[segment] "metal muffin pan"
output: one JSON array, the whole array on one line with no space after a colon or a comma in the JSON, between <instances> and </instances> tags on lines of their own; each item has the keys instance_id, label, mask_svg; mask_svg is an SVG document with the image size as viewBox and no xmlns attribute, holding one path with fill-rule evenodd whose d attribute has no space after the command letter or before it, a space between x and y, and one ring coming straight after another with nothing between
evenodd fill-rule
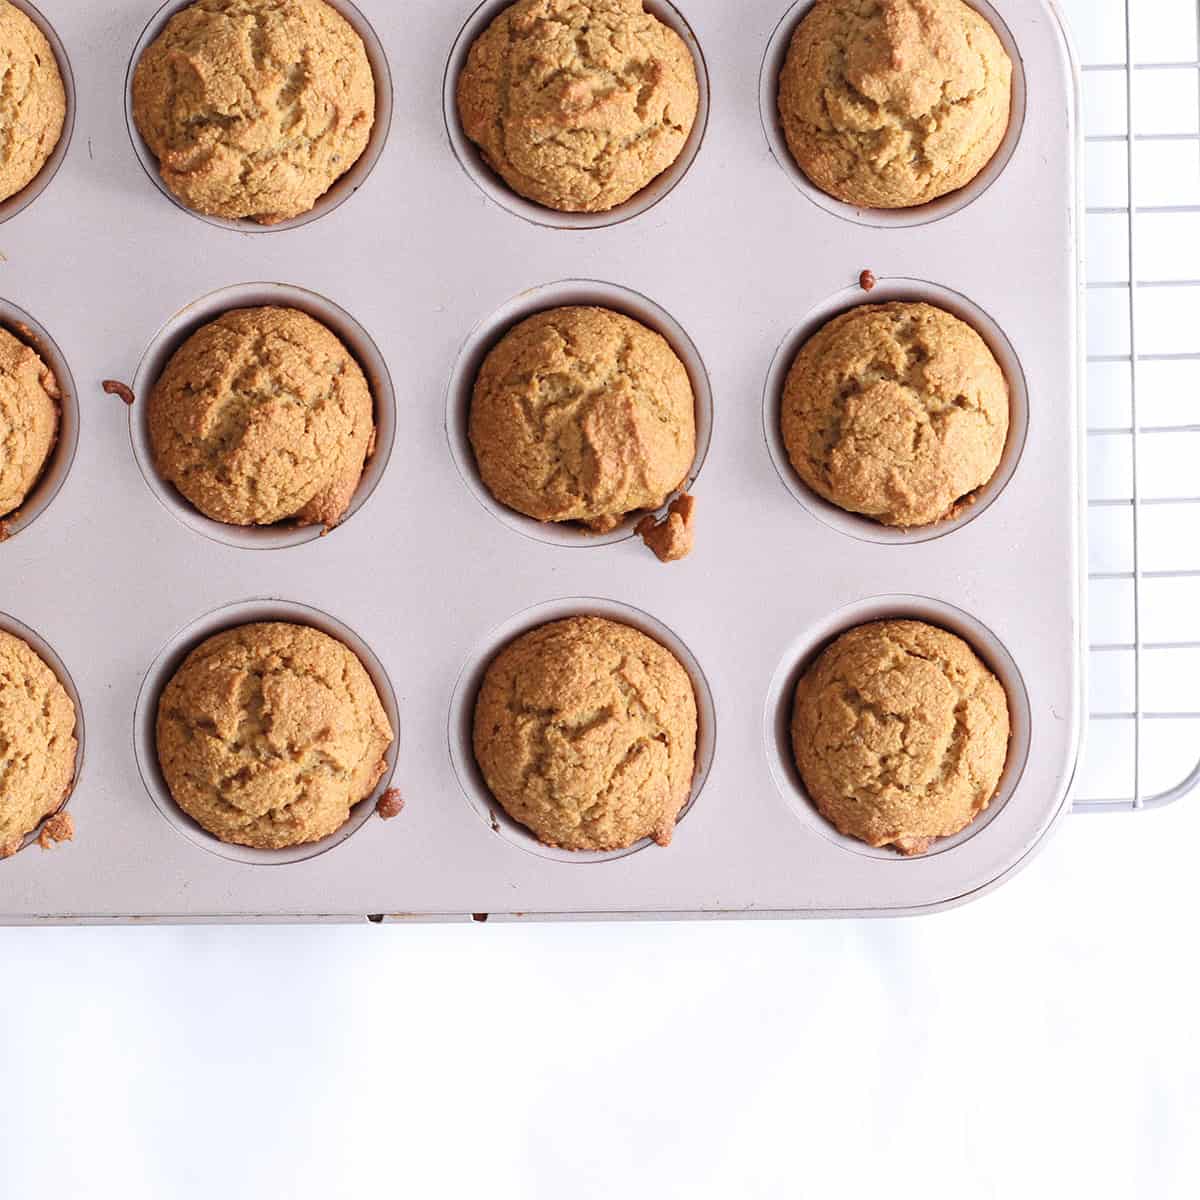
<instances>
[{"instance_id":1,"label":"metal muffin pan","mask_svg":"<svg viewBox=\"0 0 1200 1200\"><path fill-rule=\"evenodd\" d=\"M895 219L813 203L775 155L767 76L804 6L780 0L649 0L647 6L694 38L707 97L686 162L607 220L568 222L509 195L463 142L448 100L468 32L499 4L333 0L387 55L376 156L310 219L269 229L202 220L168 201L138 164L145 154L127 125L127 63L164 14L142 0L97 6L42 0L41 10L75 64L76 132L50 185L1 230L3 324L24 324L60 370L67 418L52 470L0 549L0 625L33 628L77 689L88 749L70 805L77 840L50 853L31 846L0 865L0 921L333 920L879 914L942 908L997 884L1022 864L1063 812L1082 730L1081 482L1077 80L1062 27L1048 0L995 0L989 8L1020 55L1018 122L1008 157L974 193ZM664 567L625 529L605 539L523 523L482 494L462 431L472 367L509 322L554 303L607 302L659 329L683 356L697 391L701 449L694 472L699 542L688 561ZM158 777L151 736L153 704L172 664L207 633L249 619L310 620L361 649L400 734L392 756L405 811L385 824L365 801L341 835L295 854L250 854L215 843L173 808ZM489 657L525 627L570 612L611 612L667 641L694 675L702 715L697 787L671 846L596 857L550 853L491 806L470 757L468 729L473 690ZM890 296L921 297L968 315L997 351L1013 387L1015 424L1001 474L958 523L899 536L819 507L781 457L771 418L789 352L819 316ZM157 480L144 438L145 393L168 354L195 325L227 307L284 299L329 322L361 360L375 389L380 442L349 519L335 531L214 529ZM809 805L786 752L786 726L795 676L828 639L861 619L917 614L965 635L1006 684L1015 722L1007 772L992 809L963 834L912 860L842 840ZM109 377L137 385L132 410L99 388ZM852 286L865 268L881 281L869 297Z\"/></svg>"}]
</instances>

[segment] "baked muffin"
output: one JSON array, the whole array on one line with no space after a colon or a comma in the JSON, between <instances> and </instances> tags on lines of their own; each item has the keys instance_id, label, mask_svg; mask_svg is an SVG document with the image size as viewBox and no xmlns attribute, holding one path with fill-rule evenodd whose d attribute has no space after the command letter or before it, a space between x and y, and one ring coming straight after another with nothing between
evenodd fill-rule
<instances>
[{"instance_id":1,"label":"baked muffin","mask_svg":"<svg viewBox=\"0 0 1200 1200\"><path fill-rule=\"evenodd\" d=\"M627 625L595 617L575 617L547 624L516 639L489 666L477 700L474 719L474 752L488 787L506 812L546 844L575 851L608 851L626 848L649 836L663 846L669 844L678 815L690 795L695 768L698 716L693 686L685 669L664 646Z\"/></svg>"},{"instance_id":2,"label":"baked muffin","mask_svg":"<svg viewBox=\"0 0 1200 1200\"><path fill-rule=\"evenodd\" d=\"M501 12L473 45L457 85L457 101L464 132L479 147L486 161L515 192L544 206L564 212L605 212L630 199L677 160L691 132L700 102L696 70L689 48L675 31L644 10L642 0L519 0Z\"/></svg>"},{"instance_id":3,"label":"baked muffin","mask_svg":"<svg viewBox=\"0 0 1200 1200\"><path fill-rule=\"evenodd\" d=\"M76 719L75 707L55 674L25 641L0 630L0 782L0 859L19 851L25 837L65 802L73 784L77 746L75 735Z\"/></svg>"},{"instance_id":4,"label":"baked muffin","mask_svg":"<svg viewBox=\"0 0 1200 1200\"><path fill-rule=\"evenodd\" d=\"M855 206L894 209L923 204L965 186L988 164L1007 133L1012 99L1012 62L989 21L962 0L818 0L794 33L780 79L779 112L789 147L799 167L817 187L840 200Z\"/></svg>"},{"instance_id":5,"label":"baked muffin","mask_svg":"<svg viewBox=\"0 0 1200 1200\"><path fill-rule=\"evenodd\" d=\"M936 839L953 835L967 827L991 802L1005 766L1010 732L1008 701L1001 684L961 638L922 622L903 620L872 623L850 630L826 649L801 680L797 688L791 734L795 758L806 789L820 812L842 833L876 847L893 846L906 856L924 853Z\"/></svg>"},{"instance_id":6,"label":"baked muffin","mask_svg":"<svg viewBox=\"0 0 1200 1200\"><path fill-rule=\"evenodd\" d=\"M475 383L469 421L469 436L484 483L500 503L543 522L581 521L595 533L612 530L631 512L657 509L682 484L692 466L696 448L695 400L687 370L663 337L624 315L604 308L564 307L536 314L513 327L486 357Z\"/></svg>"},{"instance_id":7,"label":"baked muffin","mask_svg":"<svg viewBox=\"0 0 1200 1200\"><path fill-rule=\"evenodd\" d=\"M981 335L955 316L923 302L858 306L828 322L801 348L787 378L782 399L781 429L792 465L807 485L835 505L893 527L924 526L949 517L995 474L1005 447L1009 428L1009 389L1003 372Z\"/></svg>"},{"instance_id":8,"label":"baked muffin","mask_svg":"<svg viewBox=\"0 0 1200 1200\"><path fill-rule=\"evenodd\" d=\"M264 849L278 849L319 841L344 826L353 807L370 795L386 770L385 756L394 734L372 680L356 655L343 643L312 627L287 623L258 623L235 628L211 637L191 652L163 691L158 706L156 736L159 764L176 805L222 842Z\"/></svg>"},{"instance_id":9,"label":"baked muffin","mask_svg":"<svg viewBox=\"0 0 1200 1200\"><path fill-rule=\"evenodd\" d=\"M132 84L133 116L140 134L157 159L164 184L186 206L200 213L231 219L247 218L268 225L306 214L366 150L375 115L375 80L362 40L345 18L323 0L199 0L174 15L139 60Z\"/></svg>"},{"instance_id":10,"label":"baked muffin","mask_svg":"<svg viewBox=\"0 0 1200 1200\"><path fill-rule=\"evenodd\" d=\"M353 356L327 327L297 309L269 307L232 310L196 331L174 354L150 395L148 416L149 430L157 471L208 518L233 525L268 525L291 519L302 525L336 525L349 506L374 443L373 399L367 380Z\"/></svg>"},{"instance_id":11,"label":"baked muffin","mask_svg":"<svg viewBox=\"0 0 1200 1200\"><path fill-rule=\"evenodd\" d=\"M19 507L41 477L57 439L60 417L61 392L54 374L36 351L4 329L0 329L0 518L13 512Z\"/></svg>"},{"instance_id":12,"label":"baked muffin","mask_svg":"<svg viewBox=\"0 0 1200 1200\"><path fill-rule=\"evenodd\" d=\"M0 98L0 201L6 200L24 188L35 178L57 146L62 134L66 113L66 93L56 57L44 34L24 12L5 0L0 0L0 72L5 82Z\"/></svg>"}]
</instances>

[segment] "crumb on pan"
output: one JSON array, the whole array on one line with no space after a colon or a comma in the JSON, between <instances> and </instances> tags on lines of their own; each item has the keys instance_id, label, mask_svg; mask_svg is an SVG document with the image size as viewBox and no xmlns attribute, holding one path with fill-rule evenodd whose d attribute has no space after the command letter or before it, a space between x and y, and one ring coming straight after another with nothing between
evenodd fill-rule
<instances>
[{"instance_id":1,"label":"crumb on pan","mask_svg":"<svg viewBox=\"0 0 1200 1200\"><path fill-rule=\"evenodd\" d=\"M75 831L74 819L69 812L60 812L50 817L44 824L37 840L41 849L48 850L61 843L73 840Z\"/></svg>"},{"instance_id":2,"label":"crumb on pan","mask_svg":"<svg viewBox=\"0 0 1200 1200\"><path fill-rule=\"evenodd\" d=\"M118 396L128 407L135 404L135 395L128 385L116 380L102 380L102 389L106 394Z\"/></svg>"},{"instance_id":3,"label":"crumb on pan","mask_svg":"<svg viewBox=\"0 0 1200 1200\"><path fill-rule=\"evenodd\" d=\"M862 290L868 292L872 291L877 284L877 279L873 272L868 269L862 271L859 277L859 285Z\"/></svg>"},{"instance_id":4,"label":"crumb on pan","mask_svg":"<svg viewBox=\"0 0 1200 1200\"><path fill-rule=\"evenodd\" d=\"M694 548L695 536L695 498L686 493L677 498L671 505L665 518L660 522L648 515L639 522L635 532L663 563L678 561L688 556Z\"/></svg>"},{"instance_id":5,"label":"crumb on pan","mask_svg":"<svg viewBox=\"0 0 1200 1200\"><path fill-rule=\"evenodd\" d=\"M376 804L376 810L381 819L386 821L394 819L401 814L405 807L405 801L399 789L391 788L384 792Z\"/></svg>"}]
</instances>

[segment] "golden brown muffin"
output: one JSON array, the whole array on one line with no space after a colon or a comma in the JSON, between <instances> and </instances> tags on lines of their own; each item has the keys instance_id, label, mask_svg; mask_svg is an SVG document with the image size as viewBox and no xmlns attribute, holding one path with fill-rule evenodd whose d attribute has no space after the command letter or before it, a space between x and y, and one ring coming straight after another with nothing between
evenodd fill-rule
<instances>
[{"instance_id":1,"label":"golden brown muffin","mask_svg":"<svg viewBox=\"0 0 1200 1200\"><path fill-rule=\"evenodd\" d=\"M503 650L488 668L474 711L474 752L490 791L508 814L548 845L576 851L607 851L626 848L649 836L664 847L670 842L677 817L690 795L695 768L698 716L692 681L678 660L664 646L627 625L596 617L577 617L550 623L523 635Z\"/></svg>"},{"instance_id":2,"label":"golden brown muffin","mask_svg":"<svg viewBox=\"0 0 1200 1200\"><path fill-rule=\"evenodd\" d=\"M156 729L158 759L175 804L222 842L272 850L319 841L342 828L352 808L370 795L386 770L385 756L394 735L373 682L357 656L341 642L313 628L289 623L261 623L239 627L209 638L189 654L160 696Z\"/></svg>"},{"instance_id":3,"label":"golden brown muffin","mask_svg":"<svg viewBox=\"0 0 1200 1200\"><path fill-rule=\"evenodd\" d=\"M41 476L57 439L59 425L61 393L53 372L34 350L4 329L0 329L0 518L14 511L22 504Z\"/></svg>"},{"instance_id":4,"label":"golden brown muffin","mask_svg":"<svg viewBox=\"0 0 1200 1200\"><path fill-rule=\"evenodd\" d=\"M819 810L840 832L876 847L894 845L903 855L923 854L937 838L951 836L968 826L991 803L1006 762L1010 727L1005 689L963 640L941 629L913 620L877 622L852 629L834 642L801 679L796 691L792 730L793 750L804 785Z\"/></svg>"},{"instance_id":5,"label":"golden brown muffin","mask_svg":"<svg viewBox=\"0 0 1200 1200\"><path fill-rule=\"evenodd\" d=\"M334 525L342 518L357 488L374 442L373 402L369 386L354 357L328 328L298 309L268 307L233 310L197 330L176 352L155 386L149 402L149 431L158 472L208 518L234 525L268 525L292 518L301 525Z\"/></svg>"},{"instance_id":6,"label":"golden brown muffin","mask_svg":"<svg viewBox=\"0 0 1200 1200\"><path fill-rule=\"evenodd\" d=\"M457 103L465 134L480 147L486 161L515 192L550 208L565 212L605 212L630 199L677 160L692 130L700 100L696 69L689 49L677 33L644 10L642 0L519 0L501 12L473 45L457 86Z\"/></svg>"},{"instance_id":7,"label":"golden brown muffin","mask_svg":"<svg viewBox=\"0 0 1200 1200\"><path fill-rule=\"evenodd\" d=\"M5 0L0 0L0 76L5 81L0 97L0 201L6 200L27 186L41 170L60 140L66 116L66 93L56 58L46 37L27 15Z\"/></svg>"},{"instance_id":8,"label":"golden brown muffin","mask_svg":"<svg viewBox=\"0 0 1200 1200\"><path fill-rule=\"evenodd\" d=\"M779 109L786 138L796 162L814 184L837 199L856 206L895 209L922 204L965 186L988 164L1004 138L1010 120L1012 62L989 22L962 0L818 0L794 33L780 80Z\"/></svg>"},{"instance_id":9,"label":"golden brown muffin","mask_svg":"<svg viewBox=\"0 0 1200 1200\"><path fill-rule=\"evenodd\" d=\"M55 674L25 641L0 630L0 859L11 855L20 848L26 835L59 809L69 795L74 778L77 744L75 736L76 716L74 705Z\"/></svg>"},{"instance_id":10,"label":"golden brown muffin","mask_svg":"<svg viewBox=\"0 0 1200 1200\"><path fill-rule=\"evenodd\" d=\"M266 225L303 215L360 158L368 143L375 116L375 81L363 42L349 23L324 0L199 0L174 15L139 60L133 79L133 115L139 131L158 161L164 184L184 205L198 212L230 219L249 218Z\"/></svg>"},{"instance_id":11,"label":"golden brown muffin","mask_svg":"<svg viewBox=\"0 0 1200 1200\"><path fill-rule=\"evenodd\" d=\"M945 311L921 302L859 306L825 324L800 350L785 383L780 424L790 459L801 478L821 496L844 509L899 528L927 525L954 515L962 502L994 476L1005 447L1009 428L1009 391L1005 375L977 331Z\"/></svg>"},{"instance_id":12,"label":"golden brown muffin","mask_svg":"<svg viewBox=\"0 0 1200 1200\"><path fill-rule=\"evenodd\" d=\"M696 444L695 399L686 369L664 338L625 315L603 308L569 307L541 312L512 328L488 355L475 382L468 432L483 481L498 501L538 521L580 521L597 533L614 529L629 512L659 508L686 477L694 461Z\"/></svg>"}]
</instances>

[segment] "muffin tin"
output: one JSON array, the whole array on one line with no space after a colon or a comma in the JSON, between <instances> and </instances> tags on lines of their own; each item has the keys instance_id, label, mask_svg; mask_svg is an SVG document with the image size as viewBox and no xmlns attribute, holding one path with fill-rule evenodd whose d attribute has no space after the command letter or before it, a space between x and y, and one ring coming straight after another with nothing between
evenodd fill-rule
<instances>
[{"instance_id":1,"label":"muffin tin","mask_svg":"<svg viewBox=\"0 0 1200 1200\"><path fill-rule=\"evenodd\" d=\"M27 637L75 687L88 747L71 801L77 840L50 853L31 845L0 865L0 920L360 920L902 913L944 907L995 885L1023 863L1063 811L1080 739L1082 638L1076 78L1062 27L1047 0L974 0L1004 36L1019 67L1015 127L998 161L965 193L900 216L845 209L811 194L779 147L770 84L782 46L807 6L779 0L648 0L647 7L691 38L705 91L700 118L680 166L616 213L573 221L522 202L486 171L456 125L452 80L470 37L503 3L332 1L367 37L379 81L379 124L366 160L307 218L271 228L201 219L166 199L127 119L127 63L173 8L126 0L99 6L40 0L74 70L75 131L52 183L0 231L2 322L38 342L65 384L64 433L49 473L0 546L0 626ZM528 312L565 302L605 302L660 330L682 355L698 394L697 551L682 564L660 565L627 526L604 538L535 524L498 508L479 483L463 432L472 369L502 331ZM671 847L582 856L546 850L491 805L470 756L468 721L481 670L506 640L543 621L578 611L615 615L669 644L694 676L703 719L696 788ZM387 823L365 802L335 839L293 852L253 852L216 844L170 804L152 751L153 704L174 663L208 633L254 619L304 620L344 638L364 657L399 733L391 759L406 808ZM895 533L830 509L805 490L780 452L775 421L781 373L813 324L855 302L925 298L966 316L993 347L1013 386L1015 422L1001 474L964 516L932 530ZM291 302L331 324L360 359L375 389L381 440L348 519L338 530L233 530L204 521L158 480L145 446L145 395L167 355L200 322L231 306ZM803 665L843 628L880 616L919 616L964 635L1006 684L1015 724L1008 765L996 802L969 830L911 861L840 838L809 805L786 747L791 691ZM99 386L110 377L135 386L132 409ZM880 280L869 296L854 285L864 268Z\"/></svg>"}]
</instances>

